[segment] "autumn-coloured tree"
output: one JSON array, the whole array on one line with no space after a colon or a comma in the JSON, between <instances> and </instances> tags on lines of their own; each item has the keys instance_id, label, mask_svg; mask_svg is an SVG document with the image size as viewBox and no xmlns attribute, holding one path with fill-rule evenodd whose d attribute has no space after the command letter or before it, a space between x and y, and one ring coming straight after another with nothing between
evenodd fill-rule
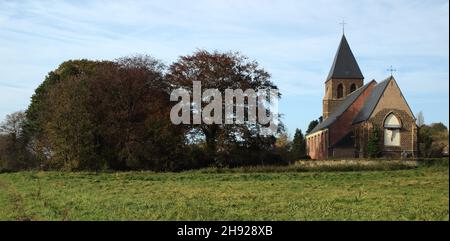
<instances>
[{"instance_id":1,"label":"autumn-coloured tree","mask_svg":"<svg viewBox=\"0 0 450 241\"><path fill-rule=\"evenodd\" d=\"M283 159L286 164L291 162L292 160L292 156L291 152L292 150L292 144L293 144L288 135L287 131L280 131L276 138L275 146L275 150L278 155Z\"/></svg>"},{"instance_id":2,"label":"autumn-coloured tree","mask_svg":"<svg viewBox=\"0 0 450 241\"><path fill-rule=\"evenodd\" d=\"M176 125L171 122L170 115L173 103L170 102L170 93L174 88L183 87L192 91L192 81L201 81L204 88L218 89L222 93L227 89L255 89L266 88L277 89L270 79L270 75L255 62L235 53L225 53L198 51L192 55L182 57L165 72L165 67L158 61L148 56L133 56L111 61L72 60L64 62L55 70L49 73L45 80L37 89L27 110L23 132L28 145L45 169L80 170L96 170L111 169L115 170L146 169L158 171L171 171L196 168L214 164L218 166L231 166L277 163L281 160L274 150L275 136L260 136L260 130L263 126L259 124L247 123L240 125L205 124L195 125Z\"/></svg>"},{"instance_id":3,"label":"autumn-coloured tree","mask_svg":"<svg viewBox=\"0 0 450 241\"><path fill-rule=\"evenodd\" d=\"M184 143L184 133L181 127L171 125L169 117L170 104L166 84L164 80L160 62L147 56L134 56L136 57L123 58L113 62L77 61L69 61L63 64L57 70L52 72L44 83L37 91L27 113L32 117L29 123L29 131L35 139L35 143L45 143L40 145L35 145L41 152L47 168L71 170L86 170L113 169L118 170L135 169L174 170L182 166L183 158L179 157Z\"/></svg>"},{"instance_id":4,"label":"autumn-coloured tree","mask_svg":"<svg viewBox=\"0 0 450 241\"><path fill-rule=\"evenodd\" d=\"M442 123L433 123L429 125L422 125L419 129L418 134L418 138L419 154L423 157L441 157L445 154L445 149L448 148L449 138L448 140L449 135L448 128Z\"/></svg>"},{"instance_id":5,"label":"autumn-coloured tree","mask_svg":"<svg viewBox=\"0 0 450 241\"><path fill-rule=\"evenodd\" d=\"M167 84L162 73L163 65L158 61L148 56L136 56L119 59L114 65L101 69L94 77L92 83L92 90L95 94L91 102L97 106L94 114L100 123L101 142L105 153L110 153L111 166L116 169L130 168L135 169L172 170L179 168L183 159L180 154L184 145L184 131L182 126L174 126L170 121L170 100L167 90Z\"/></svg>"}]
</instances>

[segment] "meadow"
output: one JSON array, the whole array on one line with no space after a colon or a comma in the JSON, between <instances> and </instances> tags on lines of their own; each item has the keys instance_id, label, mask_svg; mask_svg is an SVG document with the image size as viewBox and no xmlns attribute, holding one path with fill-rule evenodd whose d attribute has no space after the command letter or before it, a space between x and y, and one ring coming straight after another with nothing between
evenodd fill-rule
<instances>
[{"instance_id":1,"label":"meadow","mask_svg":"<svg viewBox=\"0 0 450 241\"><path fill-rule=\"evenodd\" d=\"M449 220L449 177L448 160L444 164L428 165L405 165L380 163L375 165L369 164L354 164L324 165L318 166L301 163L285 167L263 167L232 169L217 169L213 168L177 173L130 172L108 173L39 172L35 171L0 174L0 220Z\"/></svg>"}]
</instances>

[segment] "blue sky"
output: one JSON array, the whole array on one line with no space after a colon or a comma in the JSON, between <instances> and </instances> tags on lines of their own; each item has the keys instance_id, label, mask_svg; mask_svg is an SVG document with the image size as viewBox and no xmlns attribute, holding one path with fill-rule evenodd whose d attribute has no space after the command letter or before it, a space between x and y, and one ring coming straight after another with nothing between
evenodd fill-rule
<instances>
[{"instance_id":1,"label":"blue sky","mask_svg":"<svg viewBox=\"0 0 450 241\"><path fill-rule=\"evenodd\" d=\"M0 118L14 111L26 109L34 90L43 80L46 74L65 60L85 58L92 59L112 59L136 53L149 54L169 64L182 55L190 54L197 49L228 51L238 51L255 60L272 74L273 80L280 88L283 95L279 108L284 115L283 120L291 133L297 128L305 129L310 121L321 115L324 83L341 37L341 28L339 24L344 16L346 21L346 36L367 81L374 79L380 81L390 74L386 71L391 64L398 70L394 75L414 113L423 111L427 123L440 122L449 123L449 0L415 1L411 0L335 1L316 0L312 1L287 0L283 1L253 0L204 0L102 1L10 1L0 0Z\"/></svg>"}]
</instances>

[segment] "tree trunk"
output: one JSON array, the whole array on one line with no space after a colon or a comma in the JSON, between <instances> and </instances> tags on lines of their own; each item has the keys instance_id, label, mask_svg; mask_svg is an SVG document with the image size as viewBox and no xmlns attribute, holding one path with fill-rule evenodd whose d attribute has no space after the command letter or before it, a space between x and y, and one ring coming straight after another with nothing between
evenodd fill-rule
<instances>
[{"instance_id":1,"label":"tree trunk","mask_svg":"<svg viewBox=\"0 0 450 241\"><path fill-rule=\"evenodd\" d=\"M210 161L210 164L212 164L216 165L217 163L217 147L216 143L217 127L214 125L213 125L203 128L203 132L205 136L206 142L206 149L208 157Z\"/></svg>"}]
</instances>

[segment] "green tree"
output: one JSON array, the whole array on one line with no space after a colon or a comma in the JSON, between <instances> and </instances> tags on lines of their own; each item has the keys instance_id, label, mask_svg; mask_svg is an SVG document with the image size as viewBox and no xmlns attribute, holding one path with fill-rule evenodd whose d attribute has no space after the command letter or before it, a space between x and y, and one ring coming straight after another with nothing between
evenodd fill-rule
<instances>
[{"instance_id":1,"label":"green tree","mask_svg":"<svg viewBox=\"0 0 450 241\"><path fill-rule=\"evenodd\" d=\"M98 151L99 145L97 139L99 135L98 130L98 125L93 116L95 105L89 105L89 96L93 95L89 89L87 76L79 77L75 77L71 80L58 83L49 93L49 98L53 101L49 105L52 109L44 129L52 153L51 157L46 161L49 168L68 170L97 170L105 168L105 161Z\"/></svg>"},{"instance_id":2,"label":"green tree","mask_svg":"<svg viewBox=\"0 0 450 241\"><path fill-rule=\"evenodd\" d=\"M296 129L294 137L292 144L292 156L293 160L299 160L306 157L306 141L304 136L301 130L300 129Z\"/></svg>"},{"instance_id":3,"label":"green tree","mask_svg":"<svg viewBox=\"0 0 450 241\"><path fill-rule=\"evenodd\" d=\"M49 160L51 151L47 133L45 129L51 119L52 109L53 105L57 104L49 97L51 90L55 88L59 83L73 80L76 76L92 74L100 63L96 61L82 60L71 60L63 63L54 71L49 72L42 84L40 84L31 98L31 102L26 111L26 123L24 123L24 134L27 138L29 142L29 146L33 151L38 159L44 164Z\"/></svg>"},{"instance_id":4,"label":"green tree","mask_svg":"<svg viewBox=\"0 0 450 241\"><path fill-rule=\"evenodd\" d=\"M432 153L433 139L432 137L430 128L427 126L423 126L419 129L418 138L419 150L420 156L425 157L431 157Z\"/></svg>"},{"instance_id":5,"label":"green tree","mask_svg":"<svg viewBox=\"0 0 450 241\"><path fill-rule=\"evenodd\" d=\"M310 122L308 126L308 128L306 132L307 135L310 134L313 129L319 124L319 120L314 120Z\"/></svg>"},{"instance_id":6,"label":"green tree","mask_svg":"<svg viewBox=\"0 0 450 241\"><path fill-rule=\"evenodd\" d=\"M423 125L419 128L418 135L419 152L421 157L441 157L443 154L445 148L448 148L448 138L449 134L448 129L443 123L433 123L430 125Z\"/></svg>"},{"instance_id":7,"label":"green tree","mask_svg":"<svg viewBox=\"0 0 450 241\"><path fill-rule=\"evenodd\" d=\"M379 128L375 127L371 130L369 137L366 150L367 150L367 154L369 158L377 158L381 156L382 152L380 144L381 139L380 136L380 132Z\"/></svg>"}]
</instances>

